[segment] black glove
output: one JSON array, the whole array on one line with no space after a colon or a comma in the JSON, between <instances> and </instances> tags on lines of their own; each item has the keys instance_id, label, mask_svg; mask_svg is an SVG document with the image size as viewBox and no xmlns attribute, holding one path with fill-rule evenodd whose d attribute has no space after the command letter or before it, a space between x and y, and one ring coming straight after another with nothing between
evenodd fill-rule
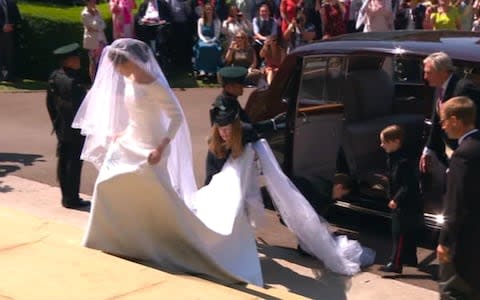
<instances>
[{"instance_id":1,"label":"black glove","mask_svg":"<svg viewBox=\"0 0 480 300\"><path fill-rule=\"evenodd\" d=\"M283 129L285 128L286 120L286 113L282 113L280 114L279 114L273 118L254 123L253 125L254 129L260 133L276 131L276 130Z\"/></svg>"},{"instance_id":2,"label":"black glove","mask_svg":"<svg viewBox=\"0 0 480 300\"><path fill-rule=\"evenodd\" d=\"M275 130L278 129L284 129L286 126L286 115L288 115L284 112L277 115L272 119L274 124L275 124Z\"/></svg>"}]
</instances>

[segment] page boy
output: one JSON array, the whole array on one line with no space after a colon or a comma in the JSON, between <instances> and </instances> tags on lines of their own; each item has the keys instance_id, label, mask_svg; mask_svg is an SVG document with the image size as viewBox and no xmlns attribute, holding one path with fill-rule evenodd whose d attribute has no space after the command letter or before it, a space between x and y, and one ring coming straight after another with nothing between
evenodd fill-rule
<instances>
[{"instance_id":1,"label":"page boy","mask_svg":"<svg viewBox=\"0 0 480 300\"><path fill-rule=\"evenodd\" d=\"M392 236L393 244L391 257L387 264L381 267L380 270L386 272L402 273L402 269L403 265L417 266L417 259L416 250L418 229L423 225L423 204L420 194L416 164L408 159L403 146L404 136L404 132L401 127L395 125L391 125L382 130L380 134L381 146L387 154L387 174L389 179L388 206L391 210L392 224Z\"/></svg>"}]
</instances>

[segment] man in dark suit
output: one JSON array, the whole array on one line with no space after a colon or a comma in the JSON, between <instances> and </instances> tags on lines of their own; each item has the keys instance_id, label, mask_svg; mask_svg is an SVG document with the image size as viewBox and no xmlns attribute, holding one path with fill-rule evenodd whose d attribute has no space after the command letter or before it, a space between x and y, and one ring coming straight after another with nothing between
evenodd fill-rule
<instances>
[{"instance_id":1,"label":"man in dark suit","mask_svg":"<svg viewBox=\"0 0 480 300\"><path fill-rule=\"evenodd\" d=\"M79 197L79 193L82 163L80 157L84 142L84 137L80 134L80 130L71 127L74 118L85 96L87 91L79 72L81 66L79 54L80 46L76 43L57 48L54 52L61 62L61 66L50 75L48 83L49 85L47 92L47 107L52 124L58 140L57 149L58 162L57 169L57 178L60 185L62 196L62 205L67 208L82 208L90 205L90 202L84 201Z\"/></svg>"},{"instance_id":2,"label":"man in dark suit","mask_svg":"<svg viewBox=\"0 0 480 300\"><path fill-rule=\"evenodd\" d=\"M443 52L438 52L430 55L424 59L424 78L430 86L435 88L435 93L432 110L431 119L432 124L423 153L420 159L420 172L426 173L430 171L433 154L443 165L448 166L448 159L445 153L446 145L451 149L455 150L458 142L454 139L449 139L441 129L439 118L439 109L441 104L452 97L459 96L468 96L474 101L478 101L478 92L469 80L459 78L454 72L455 68L449 56Z\"/></svg>"},{"instance_id":3,"label":"man in dark suit","mask_svg":"<svg viewBox=\"0 0 480 300\"><path fill-rule=\"evenodd\" d=\"M452 154L447 175L447 188L444 200L446 221L441 229L437 254L440 264L440 279L439 283L441 299L480 299L480 277L477 270L480 265L480 224L478 217L480 210L480 203L478 199L480 192L480 132L475 128L476 110L473 101L466 97L454 97L443 104L440 113L440 121L442 128L450 139L458 139L459 146Z\"/></svg>"},{"instance_id":4,"label":"man in dark suit","mask_svg":"<svg viewBox=\"0 0 480 300\"><path fill-rule=\"evenodd\" d=\"M0 0L0 72L4 66L7 74L0 74L0 80L13 81L16 75L15 72L15 45L16 33L21 20L19 10L14 0Z\"/></svg>"},{"instance_id":5,"label":"man in dark suit","mask_svg":"<svg viewBox=\"0 0 480 300\"><path fill-rule=\"evenodd\" d=\"M135 25L136 37L144 42L151 47L154 54L155 54L162 49L157 49L160 42L167 43L170 37L169 27L172 20L172 13L166 0L145 0L139 7L138 11L135 17L136 23Z\"/></svg>"}]
</instances>

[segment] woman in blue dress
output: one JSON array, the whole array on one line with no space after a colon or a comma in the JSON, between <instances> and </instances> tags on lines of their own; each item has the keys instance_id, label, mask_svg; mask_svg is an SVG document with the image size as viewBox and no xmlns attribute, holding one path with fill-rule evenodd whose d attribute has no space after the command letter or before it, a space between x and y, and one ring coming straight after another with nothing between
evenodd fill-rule
<instances>
[{"instance_id":1,"label":"woman in blue dress","mask_svg":"<svg viewBox=\"0 0 480 300\"><path fill-rule=\"evenodd\" d=\"M199 18L197 27L198 37L198 41L194 48L195 59L194 68L199 74L200 76L211 75L215 75L221 64L221 55L222 49L220 45L219 39L221 28L221 24L219 19L215 15L213 8L210 4L205 4L201 18Z\"/></svg>"}]
</instances>

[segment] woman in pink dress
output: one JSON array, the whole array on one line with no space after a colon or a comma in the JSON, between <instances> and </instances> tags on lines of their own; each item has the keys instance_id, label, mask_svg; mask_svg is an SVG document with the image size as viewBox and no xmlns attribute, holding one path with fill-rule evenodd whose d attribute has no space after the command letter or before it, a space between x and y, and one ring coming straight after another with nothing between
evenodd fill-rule
<instances>
[{"instance_id":1,"label":"woman in pink dress","mask_svg":"<svg viewBox=\"0 0 480 300\"><path fill-rule=\"evenodd\" d=\"M133 15L132 10L137 8L135 0L110 0L110 9L112 13L113 31L113 39L124 38L130 38L134 36L134 19Z\"/></svg>"}]
</instances>

